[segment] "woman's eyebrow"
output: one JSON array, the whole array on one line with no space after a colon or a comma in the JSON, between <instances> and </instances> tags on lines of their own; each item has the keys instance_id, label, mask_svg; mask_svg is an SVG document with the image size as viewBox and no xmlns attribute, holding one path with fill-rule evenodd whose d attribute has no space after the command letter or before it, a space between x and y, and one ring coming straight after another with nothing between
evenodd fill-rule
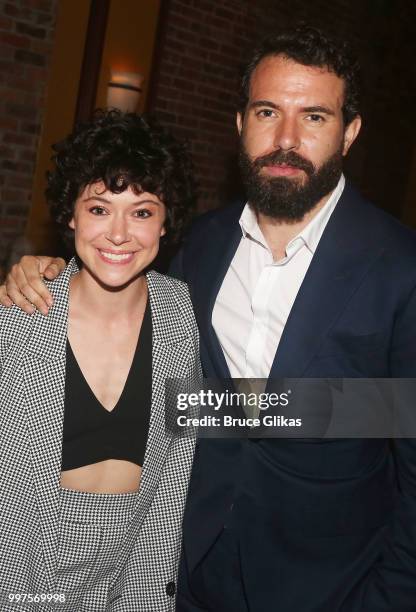
<instances>
[{"instance_id":1,"label":"woman's eyebrow","mask_svg":"<svg viewBox=\"0 0 416 612\"><path fill-rule=\"evenodd\" d=\"M103 202L109 204L113 203L112 202L112 201L101 196L94 195L83 199L84 202L95 201ZM145 203L149 203L154 204L159 206L160 202L149 198L149 199L140 200L132 202L131 205L134 206L140 205Z\"/></svg>"},{"instance_id":2,"label":"woman's eyebrow","mask_svg":"<svg viewBox=\"0 0 416 612\"><path fill-rule=\"evenodd\" d=\"M107 203L111 203L111 201L107 199L100 196L94 195L96 196L90 196L84 199L83 201L87 202L93 200L95 200Z\"/></svg>"}]
</instances>

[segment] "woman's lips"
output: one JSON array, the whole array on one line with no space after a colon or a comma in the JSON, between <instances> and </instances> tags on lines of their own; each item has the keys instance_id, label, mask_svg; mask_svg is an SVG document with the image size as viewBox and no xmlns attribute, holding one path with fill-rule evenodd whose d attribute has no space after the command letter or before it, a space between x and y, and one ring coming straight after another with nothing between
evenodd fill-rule
<instances>
[{"instance_id":1,"label":"woman's lips","mask_svg":"<svg viewBox=\"0 0 416 612\"><path fill-rule=\"evenodd\" d=\"M99 255L101 259L107 263L118 265L128 264L134 257L134 252L120 252L108 251L97 249Z\"/></svg>"}]
</instances>

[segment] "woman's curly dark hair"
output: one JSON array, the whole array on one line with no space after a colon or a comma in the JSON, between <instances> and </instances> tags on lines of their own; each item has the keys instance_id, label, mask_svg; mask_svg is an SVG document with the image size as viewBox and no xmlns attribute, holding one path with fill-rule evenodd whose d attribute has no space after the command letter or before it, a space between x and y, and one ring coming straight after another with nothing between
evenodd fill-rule
<instances>
[{"instance_id":1,"label":"woman's curly dark hair","mask_svg":"<svg viewBox=\"0 0 416 612\"><path fill-rule=\"evenodd\" d=\"M342 110L345 127L360 113L360 68L357 60L353 55L347 43L343 41L338 41L327 36L320 29L301 23L296 26L280 33L266 38L254 52L244 68L240 85L240 91L239 110L244 114L248 101L251 76L261 60L266 57L281 55L287 58L305 66L324 68L333 73L345 82L344 101Z\"/></svg>"},{"instance_id":2,"label":"woman's curly dark hair","mask_svg":"<svg viewBox=\"0 0 416 612\"><path fill-rule=\"evenodd\" d=\"M53 217L67 244L73 246L74 232L67 226L73 216L75 202L86 186L102 181L107 189L116 194L123 192L130 186L135 193L149 192L156 195L165 204L167 213L165 225L167 242L172 245L178 242L192 214L195 203L195 189L192 164L186 146L179 142L156 122L132 113L125 113L115 110L106 111L98 110L91 121L78 125L68 137L53 146L55 153L52 158L55 167L47 175L46 197Z\"/></svg>"}]
</instances>

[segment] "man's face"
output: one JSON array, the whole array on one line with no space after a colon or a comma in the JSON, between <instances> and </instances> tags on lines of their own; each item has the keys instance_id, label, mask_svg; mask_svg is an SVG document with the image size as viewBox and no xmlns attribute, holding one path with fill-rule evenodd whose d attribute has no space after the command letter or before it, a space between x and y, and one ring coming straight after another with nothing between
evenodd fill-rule
<instances>
[{"instance_id":1,"label":"man's face","mask_svg":"<svg viewBox=\"0 0 416 612\"><path fill-rule=\"evenodd\" d=\"M335 188L342 170L342 159L358 134L361 122L358 116L345 128L343 120L344 82L338 76L322 68L304 66L282 56L271 56L263 59L252 74L248 102L244 115L237 114L237 124L241 139L240 164L250 203L257 212L275 218L294 221L301 220L306 213Z\"/></svg>"}]
</instances>

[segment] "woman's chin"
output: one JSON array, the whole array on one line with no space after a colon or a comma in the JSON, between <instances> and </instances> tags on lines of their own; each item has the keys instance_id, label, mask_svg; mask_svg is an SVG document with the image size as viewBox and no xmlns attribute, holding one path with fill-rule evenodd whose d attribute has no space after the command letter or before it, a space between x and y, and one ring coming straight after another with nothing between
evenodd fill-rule
<instances>
[{"instance_id":1,"label":"woman's chin","mask_svg":"<svg viewBox=\"0 0 416 612\"><path fill-rule=\"evenodd\" d=\"M102 271L94 270L84 264L80 272L80 276L84 276L86 281L88 282L88 278L92 279L102 289L113 292L120 291L141 280L139 279L144 276L144 270L134 271L129 274L119 272L121 271L115 270L110 272L104 273Z\"/></svg>"}]
</instances>

